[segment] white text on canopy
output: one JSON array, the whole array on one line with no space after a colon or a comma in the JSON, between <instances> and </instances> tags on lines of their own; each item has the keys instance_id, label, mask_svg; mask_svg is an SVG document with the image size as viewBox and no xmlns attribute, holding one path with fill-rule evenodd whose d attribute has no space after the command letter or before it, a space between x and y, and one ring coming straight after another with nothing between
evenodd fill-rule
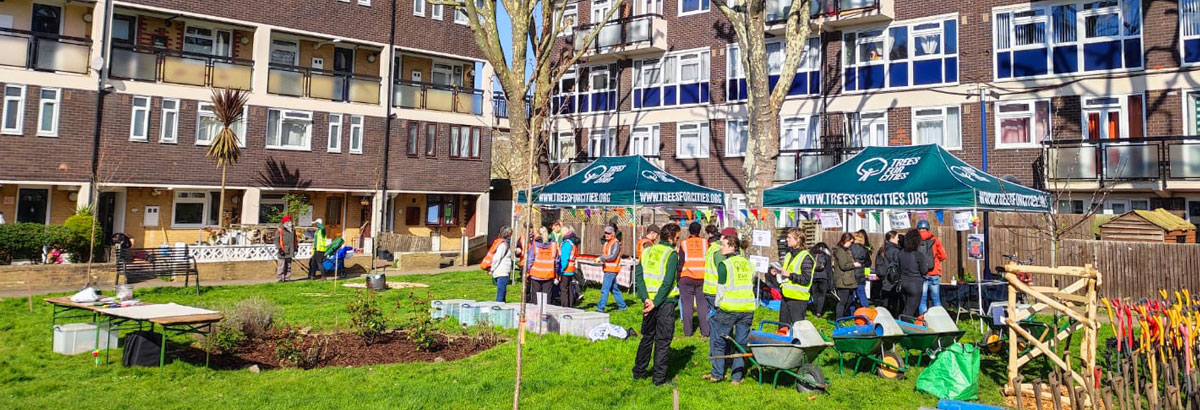
<instances>
[{"instance_id":1,"label":"white text on canopy","mask_svg":"<svg viewBox=\"0 0 1200 410\"><path fill-rule=\"evenodd\" d=\"M597 165L597 166L587 171L582 182L585 183L593 183L602 184L610 182L614 179L615 175L627 167L624 165L618 165L610 167L602 165Z\"/></svg>"}]
</instances>

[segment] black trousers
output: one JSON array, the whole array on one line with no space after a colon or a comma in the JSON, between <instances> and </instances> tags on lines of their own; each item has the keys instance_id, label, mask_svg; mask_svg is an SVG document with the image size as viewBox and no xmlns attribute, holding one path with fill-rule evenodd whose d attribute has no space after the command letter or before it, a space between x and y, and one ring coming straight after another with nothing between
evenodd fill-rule
<instances>
[{"instance_id":1,"label":"black trousers","mask_svg":"<svg viewBox=\"0 0 1200 410\"><path fill-rule=\"evenodd\" d=\"M553 280L539 280L531 278L529 282L529 294L526 300L530 303L537 303L537 293L545 293L547 296L547 303L550 304L553 296L554 284Z\"/></svg>"},{"instance_id":2,"label":"black trousers","mask_svg":"<svg viewBox=\"0 0 1200 410\"><path fill-rule=\"evenodd\" d=\"M647 366L650 362L653 353L653 365L652 369L653 381L656 385L667 383L668 359L669 351L675 328L675 322L678 318L675 302L667 302L656 307L648 314L642 317L641 336L635 358L633 373L634 378L643 378L647 376Z\"/></svg>"},{"instance_id":3,"label":"black trousers","mask_svg":"<svg viewBox=\"0 0 1200 410\"><path fill-rule=\"evenodd\" d=\"M560 306L565 307L575 307L578 296L577 287L573 285L576 283L575 275L565 275L560 277L559 290Z\"/></svg>"},{"instance_id":4,"label":"black trousers","mask_svg":"<svg viewBox=\"0 0 1200 410\"><path fill-rule=\"evenodd\" d=\"M905 277L901 279L901 285L903 293L904 307L901 313L902 315L915 317L918 313L919 306L922 302L922 294L924 282L924 278L914 277Z\"/></svg>"},{"instance_id":5,"label":"black trousers","mask_svg":"<svg viewBox=\"0 0 1200 410\"><path fill-rule=\"evenodd\" d=\"M791 299L787 297L783 297L781 303L779 321L790 326L797 321L804 320L806 313L809 301L805 300Z\"/></svg>"},{"instance_id":6,"label":"black trousers","mask_svg":"<svg viewBox=\"0 0 1200 410\"><path fill-rule=\"evenodd\" d=\"M323 277L324 273L324 269L323 265L325 260L325 255L323 251L318 251L314 250L313 254L309 261L309 267L308 278L310 279L314 277Z\"/></svg>"},{"instance_id":7,"label":"black trousers","mask_svg":"<svg viewBox=\"0 0 1200 410\"><path fill-rule=\"evenodd\" d=\"M836 288L836 295L839 299L835 311L835 320L838 319L851 316L852 312L852 307L854 306L855 294L858 288Z\"/></svg>"},{"instance_id":8,"label":"black trousers","mask_svg":"<svg viewBox=\"0 0 1200 410\"><path fill-rule=\"evenodd\" d=\"M825 301L829 291L830 291L829 281L827 279L815 278L812 287L810 290L811 299L810 300L809 306L813 308L814 315L819 318L824 316L825 310Z\"/></svg>"}]
</instances>

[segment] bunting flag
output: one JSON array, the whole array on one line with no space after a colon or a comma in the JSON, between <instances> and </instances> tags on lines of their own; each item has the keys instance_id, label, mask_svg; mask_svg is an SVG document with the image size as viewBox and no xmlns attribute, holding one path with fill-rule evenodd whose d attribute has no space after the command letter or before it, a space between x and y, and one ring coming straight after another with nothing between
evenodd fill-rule
<instances>
[{"instance_id":1,"label":"bunting flag","mask_svg":"<svg viewBox=\"0 0 1200 410\"><path fill-rule=\"evenodd\" d=\"M873 212L871 213L874 219L877 224L881 224L882 222L882 213L880 212Z\"/></svg>"},{"instance_id":2,"label":"bunting flag","mask_svg":"<svg viewBox=\"0 0 1200 410\"><path fill-rule=\"evenodd\" d=\"M684 217L684 212L681 210L676 209L675 211L678 217L678 219L683 219Z\"/></svg>"},{"instance_id":3,"label":"bunting flag","mask_svg":"<svg viewBox=\"0 0 1200 410\"><path fill-rule=\"evenodd\" d=\"M591 210L589 209L585 209L584 211L586 216L590 218L591 216Z\"/></svg>"},{"instance_id":4,"label":"bunting flag","mask_svg":"<svg viewBox=\"0 0 1200 410\"><path fill-rule=\"evenodd\" d=\"M625 209L621 208L618 208L614 211L616 211L617 215L623 219L624 219L625 215Z\"/></svg>"},{"instance_id":5,"label":"bunting flag","mask_svg":"<svg viewBox=\"0 0 1200 410\"><path fill-rule=\"evenodd\" d=\"M762 221L766 221L768 217L769 218L771 214L770 210L769 210L765 208L761 208L760 211L760 220Z\"/></svg>"},{"instance_id":6,"label":"bunting flag","mask_svg":"<svg viewBox=\"0 0 1200 410\"><path fill-rule=\"evenodd\" d=\"M686 219L689 220L694 220L694 214L692 210L687 210L685 211Z\"/></svg>"},{"instance_id":7,"label":"bunting flag","mask_svg":"<svg viewBox=\"0 0 1200 410\"><path fill-rule=\"evenodd\" d=\"M777 209L776 208L773 212L776 219L776 220L780 219L781 213L781 211Z\"/></svg>"},{"instance_id":8,"label":"bunting flag","mask_svg":"<svg viewBox=\"0 0 1200 410\"><path fill-rule=\"evenodd\" d=\"M759 219L759 209L753 209L749 211L754 215L755 219Z\"/></svg>"},{"instance_id":9,"label":"bunting flag","mask_svg":"<svg viewBox=\"0 0 1200 410\"><path fill-rule=\"evenodd\" d=\"M928 220L928 211L920 211L916 213L919 220Z\"/></svg>"},{"instance_id":10,"label":"bunting flag","mask_svg":"<svg viewBox=\"0 0 1200 410\"><path fill-rule=\"evenodd\" d=\"M743 210L740 210L741 214L743 220L748 220L749 218L749 211L745 209L741 209Z\"/></svg>"},{"instance_id":11,"label":"bunting flag","mask_svg":"<svg viewBox=\"0 0 1200 410\"><path fill-rule=\"evenodd\" d=\"M797 211L797 215L801 216L802 218L806 220L813 219L813 217L806 211Z\"/></svg>"},{"instance_id":12,"label":"bunting flag","mask_svg":"<svg viewBox=\"0 0 1200 410\"><path fill-rule=\"evenodd\" d=\"M942 210L939 210L935 211L935 214L939 223L940 224L944 223L944 213Z\"/></svg>"},{"instance_id":13,"label":"bunting flag","mask_svg":"<svg viewBox=\"0 0 1200 410\"><path fill-rule=\"evenodd\" d=\"M724 211L719 209L715 211L717 216L718 222L723 222L724 218Z\"/></svg>"}]
</instances>

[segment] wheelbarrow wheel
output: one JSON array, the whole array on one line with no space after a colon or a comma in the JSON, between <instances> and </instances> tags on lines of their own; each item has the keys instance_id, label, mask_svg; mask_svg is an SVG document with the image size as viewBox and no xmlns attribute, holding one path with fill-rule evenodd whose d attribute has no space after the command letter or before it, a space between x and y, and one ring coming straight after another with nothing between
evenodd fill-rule
<instances>
[{"instance_id":1,"label":"wheelbarrow wheel","mask_svg":"<svg viewBox=\"0 0 1200 410\"><path fill-rule=\"evenodd\" d=\"M1002 334L993 329L989 329L982 338L979 345L989 353L994 354L998 353L1006 347L1004 346Z\"/></svg>"},{"instance_id":2,"label":"wheelbarrow wheel","mask_svg":"<svg viewBox=\"0 0 1200 410\"><path fill-rule=\"evenodd\" d=\"M877 374L881 377L887 379L898 379L904 376L904 363L900 356L895 351L884 351L882 355L879 365L877 369Z\"/></svg>"},{"instance_id":3,"label":"wheelbarrow wheel","mask_svg":"<svg viewBox=\"0 0 1200 410\"><path fill-rule=\"evenodd\" d=\"M826 386L827 382L823 372L817 365L810 363L806 363L800 370L800 374L801 380L797 380L796 387L797 391L801 393L821 392L825 389L816 386Z\"/></svg>"}]
</instances>

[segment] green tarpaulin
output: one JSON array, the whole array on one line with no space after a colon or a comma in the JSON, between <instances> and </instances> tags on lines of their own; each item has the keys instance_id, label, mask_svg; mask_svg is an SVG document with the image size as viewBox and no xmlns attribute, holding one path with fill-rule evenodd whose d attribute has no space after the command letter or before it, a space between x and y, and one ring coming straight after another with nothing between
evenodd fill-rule
<instances>
[{"instance_id":1,"label":"green tarpaulin","mask_svg":"<svg viewBox=\"0 0 1200 410\"><path fill-rule=\"evenodd\" d=\"M1005 181L976 169L938 146L930 144L925 145L898 147L868 147L844 162L822 172L764 192L764 206L770 208L866 209L973 209L998 211L1049 212L1050 200L1047 193Z\"/></svg>"},{"instance_id":2,"label":"green tarpaulin","mask_svg":"<svg viewBox=\"0 0 1200 410\"><path fill-rule=\"evenodd\" d=\"M533 188L534 204L544 206L615 207L638 206L709 206L720 207L724 205L724 192L685 181L658 168L641 156L620 156L616 157L601 157L583 169L558 181ZM526 203L525 190L518 193L518 204Z\"/></svg>"}]
</instances>

